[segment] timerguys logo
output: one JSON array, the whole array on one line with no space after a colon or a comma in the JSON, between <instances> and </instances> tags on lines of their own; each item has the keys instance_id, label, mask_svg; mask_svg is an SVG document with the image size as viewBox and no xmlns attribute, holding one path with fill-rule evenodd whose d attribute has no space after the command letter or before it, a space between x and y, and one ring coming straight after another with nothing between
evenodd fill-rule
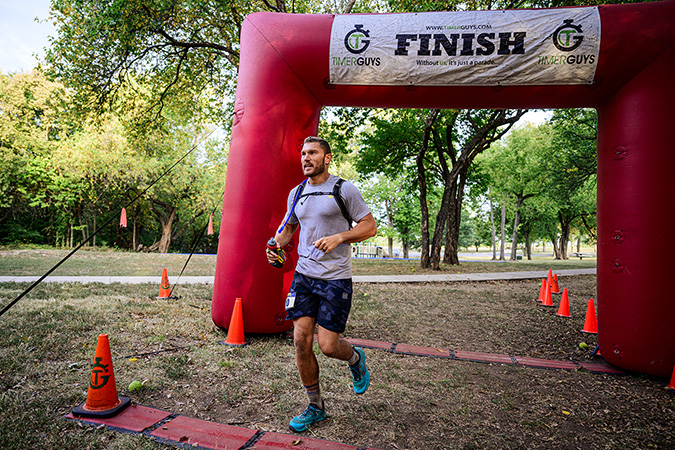
<instances>
[{"instance_id":1,"label":"timerguys logo","mask_svg":"<svg viewBox=\"0 0 675 450\"><path fill-rule=\"evenodd\" d=\"M370 43L370 39L365 39L370 37L369 30L363 30L364 25L360 24L361 25L355 25L355 28L347 33L345 37L344 42L346 49L351 53L355 54L359 54L365 51L369 47Z\"/></svg>"},{"instance_id":2,"label":"timerguys logo","mask_svg":"<svg viewBox=\"0 0 675 450\"><path fill-rule=\"evenodd\" d=\"M103 358L99 357L95 357L95 362L92 366L92 371L90 383L90 387L93 389L99 389L105 386L111 377L108 373L108 365L100 364Z\"/></svg>"},{"instance_id":3,"label":"timerguys logo","mask_svg":"<svg viewBox=\"0 0 675 450\"><path fill-rule=\"evenodd\" d=\"M572 51L579 47L583 41L582 29L581 25L573 25L573 19L566 19L561 26L557 28L553 34L553 40L554 44L559 50L569 52L567 51Z\"/></svg>"}]
</instances>

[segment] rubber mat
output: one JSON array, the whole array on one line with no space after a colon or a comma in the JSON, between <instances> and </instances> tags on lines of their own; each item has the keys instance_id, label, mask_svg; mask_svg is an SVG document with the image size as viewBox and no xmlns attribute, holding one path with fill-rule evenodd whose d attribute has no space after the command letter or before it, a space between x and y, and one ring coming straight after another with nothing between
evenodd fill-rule
<instances>
[{"instance_id":1,"label":"rubber mat","mask_svg":"<svg viewBox=\"0 0 675 450\"><path fill-rule=\"evenodd\" d=\"M143 435L163 444L193 449L218 449L263 450L267 449L322 450L372 450L341 443L288 434L269 432L227 425L173 414L169 412L141 405L131 405L116 416L108 418L77 417L72 414L65 415L66 419L98 427L102 425L109 429L123 433Z\"/></svg>"}]
</instances>

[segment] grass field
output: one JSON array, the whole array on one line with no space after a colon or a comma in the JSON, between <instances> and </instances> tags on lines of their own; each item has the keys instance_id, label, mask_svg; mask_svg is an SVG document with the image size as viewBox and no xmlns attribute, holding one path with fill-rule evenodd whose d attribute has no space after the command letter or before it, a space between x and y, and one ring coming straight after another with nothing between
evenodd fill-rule
<instances>
[{"instance_id":1,"label":"grass field","mask_svg":"<svg viewBox=\"0 0 675 450\"><path fill-rule=\"evenodd\" d=\"M226 334L212 323L209 312L212 290L210 285L182 285L179 300L156 300L157 285L42 284L0 319L0 449L158 449L167 447L147 438L87 427L62 419L73 407L84 401L98 334L109 333L118 391L141 404L188 416L255 429L288 433L287 421L305 407L306 401L295 367L292 342L283 336L251 336L249 346L234 349L220 344ZM312 428L306 435L362 447L386 449L525 448L675 448L675 396L664 388L666 380L637 375L619 376L597 375L582 371L548 370L403 355L365 349L373 383L365 395L355 397L346 365L322 356L317 350L329 419ZM345 336L450 349L576 361L586 360L589 354L577 345L583 340L593 348L598 338L580 334L587 299L595 296L595 277L588 275L561 279L569 290L573 319L561 319L532 301L538 293L538 281L356 285L352 312ZM153 275L165 265L177 274L186 255L144 255L115 252L84 252L66 274L98 275L107 269L121 275ZM0 274L39 274L54 251L31 251L0 258ZM408 261L356 261L355 272L378 274L404 273L417 267ZM485 262L448 268L466 273L504 266L509 271L534 264L525 262L501 264ZM3 305L20 293L28 284L0 283L0 299ZM206 275L216 259L206 256L199 260L199 272L188 275ZM543 262L556 270L595 261ZM129 394L126 388L132 380L148 380L142 391Z\"/></svg>"},{"instance_id":2,"label":"grass field","mask_svg":"<svg viewBox=\"0 0 675 450\"><path fill-rule=\"evenodd\" d=\"M189 255L181 254L132 253L116 251L94 251L86 249L79 251L60 266L52 275L71 276L160 276L164 267L170 275L178 275L185 264ZM471 261L462 262L459 266L442 266L441 273L472 273L589 268L596 266L596 259L557 261L550 258L538 258L529 261L525 260L511 262ZM43 275L70 252L63 250L22 250L0 249L0 275L10 276L27 275ZM383 275L425 273L440 273L428 269L422 270L418 260L388 259L353 259L353 270L355 275ZM211 276L215 273L216 255L201 255L197 254L192 256L184 272L185 276Z\"/></svg>"}]
</instances>

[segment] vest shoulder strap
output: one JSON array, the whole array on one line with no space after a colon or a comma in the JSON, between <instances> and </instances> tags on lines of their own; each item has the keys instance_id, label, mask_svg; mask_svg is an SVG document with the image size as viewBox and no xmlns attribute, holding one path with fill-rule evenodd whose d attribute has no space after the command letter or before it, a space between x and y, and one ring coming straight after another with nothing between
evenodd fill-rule
<instances>
[{"instance_id":1,"label":"vest shoulder strap","mask_svg":"<svg viewBox=\"0 0 675 450\"><path fill-rule=\"evenodd\" d=\"M303 197L325 195L332 195L336 202L342 214L347 221L349 225L349 229L353 228L352 227L353 220L348 211L341 195L341 186L346 181L340 177L336 182L333 188L332 192L315 192L304 194L303 195L303 191L305 186L305 182L299 185L298 190L296 193L296 199L299 199Z\"/></svg>"}]
</instances>

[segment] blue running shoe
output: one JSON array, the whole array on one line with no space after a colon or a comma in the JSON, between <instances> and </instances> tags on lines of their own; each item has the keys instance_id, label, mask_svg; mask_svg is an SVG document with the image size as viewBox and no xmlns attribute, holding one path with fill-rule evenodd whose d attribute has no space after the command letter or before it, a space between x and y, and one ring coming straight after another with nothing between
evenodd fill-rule
<instances>
[{"instance_id":1,"label":"blue running shoe","mask_svg":"<svg viewBox=\"0 0 675 450\"><path fill-rule=\"evenodd\" d=\"M360 347L355 347L354 351L358 353L360 357L359 362L354 366L349 366L352 372L353 382L353 387L356 394L363 394L368 389L370 382L370 375L366 364L364 351Z\"/></svg>"},{"instance_id":2,"label":"blue running shoe","mask_svg":"<svg viewBox=\"0 0 675 450\"><path fill-rule=\"evenodd\" d=\"M327 418L326 410L318 407L316 405L310 404L303 413L293 418L289 423L289 428L296 432L302 432L308 429L313 424L321 421Z\"/></svg>"}]
</instances>

